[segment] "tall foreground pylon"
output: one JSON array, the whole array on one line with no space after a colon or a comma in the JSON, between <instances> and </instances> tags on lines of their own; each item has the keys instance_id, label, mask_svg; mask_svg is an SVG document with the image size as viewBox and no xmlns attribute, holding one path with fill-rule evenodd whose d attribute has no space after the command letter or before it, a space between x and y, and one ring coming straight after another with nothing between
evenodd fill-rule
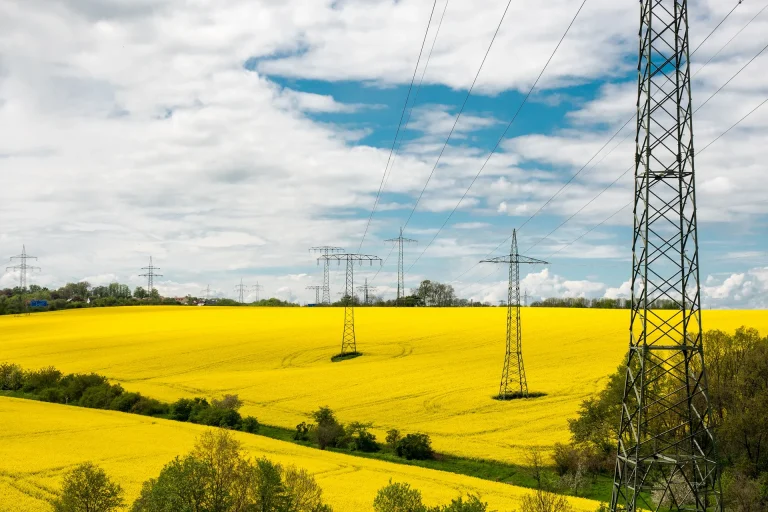
<instances>
[{"instance_id":1,"label":"tall foreground pylon","mask_svg":"<svg viewBox=\"0 0 768 512\"><path fill-rule=\"evenodd\" d=\"M506 350L499 391L498 399L505 400L528 396L528 387L525 372L522 353L522 341L520 299L519 264L548 264L544 261L519 255L516 237L516 230L513 231L509 255L490 259L482 260L481 263L504 263L509 265L506 336Z\"/></svg>"},{"instance_id":2,"label":"tall foreground pylon","mask_svg":"<svg viewBox=\"0 0 768 512\"><path fill-rule=\"evenodd\" d=\"M357 353L354 320L354 266L355 262L361 265L363 261L367 261L372 265L373 261L381 262L380 258L376 256L352 253L337 254L329 253L323 255L318 258L318 264L322 260L327 264L332 260L336 260L339 265L341 261L346 261L346 276L344 302L344 324L340 356L344 356Z\"/></svg>"},{"instance_id":3,"label":"tall foreground pylon","mask_svg":"<svg viewBox=\"0 0 768 512\"><path fill-rule=\"evenodd\" d=\"M631 321L629 349L611 507L611 511L666 510L700 512L721 511L720 490L702 345L692 114L691 105L687 0L641 0L640 39L637 120ZM658 310L660 300L674 303L674 309Z\"/></svg>"}]
</instances>

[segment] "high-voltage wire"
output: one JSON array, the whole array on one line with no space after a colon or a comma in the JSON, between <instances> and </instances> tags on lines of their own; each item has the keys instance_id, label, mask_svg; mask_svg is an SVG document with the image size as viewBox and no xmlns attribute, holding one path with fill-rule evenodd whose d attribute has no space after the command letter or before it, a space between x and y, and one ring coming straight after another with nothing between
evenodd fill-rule
<instances>
[{"instance_id":1,"label":"high-voltage wire","mask_svg":"<svg viewBox=\"0 0 768 512\"><path fill-rule=\"evenodd\" d=\"M635 117L634 113L623 124L596 153L592 155L589 159L564 185L517 229L521 229L537 215L569 185L616 137ZM691 53L691 58L701 47L707 41L741 4L742 0L739 0L720 22L714 27L704 39ZM756 15L719 50L718 53L728 46L732 40L752 23L757 16L765 10L765 7ZM507 237L485 256L489 257L506 243L511 238ZM452 280L453 281L458 280L476 267L478 262ZM604 159L625 140L631 133L604 155L601 161ZM692 75L695 76L705 68L710 63L712 59L710 59Z\"/></svg>"},{"instance_id":2,"label":"high-voltage wire","mask_svg":"<svg viewBox=\"0 0 768 512\"><path fill-rule=\"evenodd\" d=\"M517 110L493 148L487 157L485 161L460 199L437 232L421 253L409 267L408 272L416 264L437 238L454 214L478 178L506 135L511 126L517 118L523 107L527 102L560 46L570 30L587 1L583 1L560 40L545 64L537 78L529 90L526 96L519 106Z\"/></svg>"},{"instance_id":3,"label":"high-voltage wire","mask_svg":"<svg viewBox=\"0 0 768 512\"><path fill-rule=\"evenodd\" d=\"M385 167L377 194L375 200L374 205L369 216L358 250L360 250L367 234L373 216L377 207L387 174L388 169L395 150L395 146L398 138L408 104L426 40L432 20L437 1L438 0L434 0L428 22L420 49L418 57L405 101L403 107L396 132Z\"/></svg>"}]
</instances>

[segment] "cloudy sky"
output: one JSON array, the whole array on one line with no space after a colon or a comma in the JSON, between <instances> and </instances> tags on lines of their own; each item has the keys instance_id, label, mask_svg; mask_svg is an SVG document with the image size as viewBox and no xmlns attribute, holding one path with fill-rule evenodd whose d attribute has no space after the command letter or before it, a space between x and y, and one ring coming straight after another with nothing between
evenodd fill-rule
<instances>
[{"instance_id":1,"label":"cloudy sky","mask_svg":"<svg viewBox=\"0 0 768 512\"><path fill-rule=\"evenodd\" d=\"M322 273L308 248L327 244L382 257L383 267L360 267L355 278L368 278L382 296L393 297L396 284L396 254L384 240L397 236L399 228L418 242L405 248L406 286L425 278L451 282L462 297L495 301L505 296L505 268L476 263L482 258L504 254L512 228L519 228L520 252L551 264L524 269L523 287L533 296L626 296L630 271L631 208L620 209L632 200L633 121L611 138L632 117L635 103L638 1L588 0L526 103L519 108L583 0L512 1L467 102L463 104L509 0L227 0L0 0L0 254L3 259L19 253L23 243L42 269L30 282L52 286L83 278L96 285L116 280L136 286L151 254L163 275L156 283L163 295L199 294L208 284L217 295L234 297L237 282L263 285L263 295L313 302L315 294L304 287L320 283ZM768 106L763 106L714 143L709 144L768 97L768 51L754 58L768 43L768 0L744 0L708 39L703 40L739 2L735 0L690 0L693 91L695 142L701 152L696 159L704 307L768 307L768 178ZM343 288L343 268L332 268L332 295ZM393 144L413 76L415 80L393 153ZM6 271L0 286L12 286L18 276ZM490 160L489 154L519 109L517 116Z\"/></svg>"}]
</instances>

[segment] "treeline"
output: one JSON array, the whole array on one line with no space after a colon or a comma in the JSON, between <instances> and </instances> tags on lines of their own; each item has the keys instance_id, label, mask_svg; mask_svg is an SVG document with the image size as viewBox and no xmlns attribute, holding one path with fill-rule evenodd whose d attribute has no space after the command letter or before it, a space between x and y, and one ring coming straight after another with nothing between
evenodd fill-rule
<instances>
[{"instance_id":1,"label":"treeline","mask_svg":"<svg viewBox=\"0 0 768 512\"><path fill-rule=\"evenodd\" d=\"M207 400L199 397L188 399L183 398L172 404L165 403L134 392L127 392L118 384L110 384L106 377L93 373L64 375L54 367L48 367L37 370L24 370L16 364L2 363L0 367L0 391L4 391L6 395L97 409L105 409L194 423L211 426L223 427L255 433L259 430L259 422L252 416L242 417L238 411L242 404L237 395L225 395L220 399Z\"/></svg>"},{"instance_id":2,"label":"treeline","mask_svg":"<svg viewBox=\"0 0 768 512\"><path fill-rule=\"evenodd\" d=\"M733 335L717 330L705 332L703 339L710 402L717 445L717 454L724 469L722 476L724 499L726 510L745 512L768 510L768 399L768 337L761 338L757 330L740 327ZM624 363L611 375L605 389L594 398L587 399L581 405L578 417L568 421L572 437L570 444L555 446L554 459L557 472L577 486L599 474L613 475L622 404L626 367ZM653 386L673 390L680 382L673 382L674 376L668 375L655 378ZM655 428L676 424L677 419L666 413L653 418ZM653 496L657 500L662 500L663 496Z\"/></svg>"},{"instance_id":3,"label":"treeline","mask_svg":"<svg viewBox=\"0 0 768 512\"><path fill-rule=\"evenodd\" d=\"M275 298L270 298L243 304L231 299L203 298L188 295L184 297L162 297L156 288L149 292L139 285L132 290L127 284L114 283L104 286L93 286L86 281L75 283L69 283L57 289L31 285L26 290L19 287L0 289L0 315L97 307L133 306L148 305L196 305L286 307L299 307L297 304ZM47 301L47 306L34 305L34 301Z\"/></svg>"},{"instance_id":4,"label":"treeline","mask_svg":"<svg viewBox=\"0 0 768 512\"><path fill-rule=\"evenodd\" d=\"M531 307L577 308L614 309L631 309L632 305L630 299L625 299L595 298L591 299L581 297L577 298L549 298L532 302ZM669 310L679 309L679 305L675 301L659 299L651 302L648 307L654 309Z\"/></svg>"},{"instance_id":5,"label":"treeline","mask_svg":"<svg viewBox=\"0 0 768 512\"><path fill-rule=\"evenodd\" d=\"M346 425L339 422L332 410L326 406L314 411L311 415L315 422L310 424L303 422L297 425L293 440L311 443L322 449L331 448L372 453L386 450L408 460L425 460L434 458L434 452L431 445L431 440L427 434L413 433L403 436L399 430L393 428L387 432L386 441L383 445L377 441L376 436L369 431L374 426L370 423L353 422Z\"/></svg>"},{"instance_id":6,"label":"treeline","mask_svg":"<svg viewBox=\"0 0 768 512\"><path fill-rule=\"evenodd\" d=\"M164 466L159 475L144 482L139 496L130 507L130 512L191 512L195 511L226 512L332 512L333 508L324 501L322 490L311 473L294 466L284 466L265 458L250 459L239 441L226 430L204 432L189 453L182 457L178 456ZM54 512L116 512L126 506L123 487L97 465L87 462L77 466L64 475L61 493L53 502ZM421 492L405 483L391 482L378 491L372 502L374 512L491 512L478 495L459 496L445 505L427 506L423 503ZM572 507L565 497L540 490L522 497L520 512L573 512Z\"/></svg>"},{"instance_id":7,"label":"treeline","mask_svg":"<svg viewBox=\"0 0 768 512\"><path fill-rule=\"evenodd\" d=\"M453 286L429 280L425 280L420 283L419 287L412 289L410 295L395 299L385 300L382 296L370 295L368 304L358 295L344 296L338 301L331 305L336 306L342 306L352 304L357 306L396 307L487 307L492 305L488 302L476 302L457 297Z\"/></svg>"}]
</instances>

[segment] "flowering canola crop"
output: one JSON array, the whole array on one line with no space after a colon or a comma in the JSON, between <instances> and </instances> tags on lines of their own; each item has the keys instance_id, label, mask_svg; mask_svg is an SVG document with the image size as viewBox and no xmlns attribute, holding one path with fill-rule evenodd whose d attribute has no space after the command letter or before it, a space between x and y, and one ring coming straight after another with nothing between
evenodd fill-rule
<instances>
[{"instance_id":1,"label":"flowering canola crop","mask_svg":"<svg viewBox=\"0 0 768 512\"><path fill-rule=\"evenodd\" d=\"M501 402L491 399L498 391L504 352L505 308L356 308L357 347L365 356L333 364L329 357L339 352L343 318L341 308L169 307L128 307L74 310L19 317L0 317L0 359L31 368L53 365L65 372L98 372L129 389L166 401L195 396L212 397L236 392L245 403L241 413L254 415L263 423L293 428L319 406L329 405L343 421L373 422L380 441L388 428L430 434L436 451L520 463L526 447L537 446L546 449L569 438L566 419L576 415L580 402L602 388L608 375L619 365L628 345L629 311L527 308L522 311L523 353L530 391L546 393L542 398ZM704 311L703 327L730 331L744 324L768 333L768 313L761 311Z\"/></svg>"},{"instance_id":2,"label":"flowering canola crop","mask_svg":"<svg viewBox=\"0 0 768 512\"><path fill-rule=\"evenodd\" d=\"M187 453L206 427L109 411L87 409L62 405L0 397L0 417L3 427L0 431L0 512L50 512L49 499L53 498L60 487L63 474L74 465L89 460L98 464L125 489L128 504L138 496L143 480L157 476L164 465L177 455ZM372 510L372 503L377 490L390 480L408 483L422 491L425 502L431 505L448 502L462 492L479 493L492 509L504 512L519 509L519 499L530 490L455 474L317 450L259 436L235 432L250 457L266 457L286 465L293 464L314 473L328 503L338 512L366 512ZM571 502L578 511L594 511L597 507L597 502L572 498Z\"/></svg>"}]
</instances>

